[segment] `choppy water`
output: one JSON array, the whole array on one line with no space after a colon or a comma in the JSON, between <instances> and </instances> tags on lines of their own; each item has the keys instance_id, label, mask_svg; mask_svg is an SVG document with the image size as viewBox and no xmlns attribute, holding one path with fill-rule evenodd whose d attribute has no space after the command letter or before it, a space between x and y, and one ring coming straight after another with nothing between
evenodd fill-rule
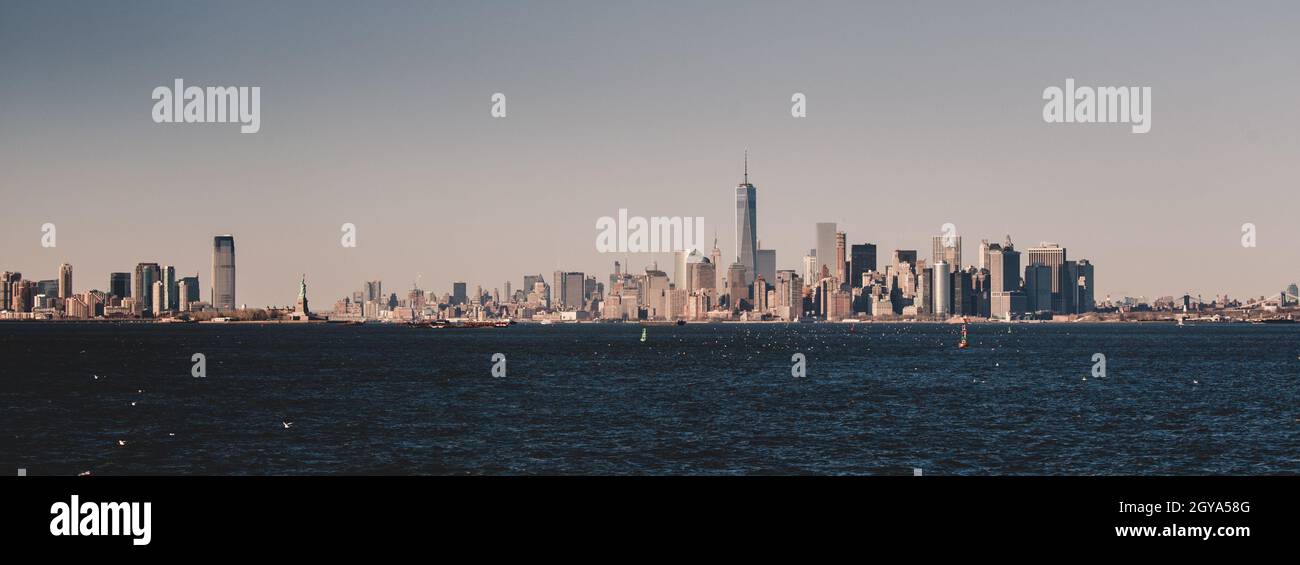
<instances>
[{"instance_id":1,"label":"choppy water","mask_svg":"<svg viewBox=\"0 0 1300 565\"><path fill-rule=\"evenodd\" d=\"M971 349L957 351L955 326L898 324L804 325L709 324L650 328L644 344L639 325L523 325L505 329L429 330L387 326L265 325L129 325L0 323L0 414L0 466L42 474L263 474L416 473L557 474L910 474L917 466L932 474L1296 474L1300 464L1300 326L1205 325L1183 328L1157 324L1057 325L972 325ZM191 378L192 354L206 355L207 379ZM806 355L807 378L791 377L791 355ZM507 377L493 379L491 356L505 353ZM1092 377L1094 353L1106 355L1107 378Z\"/></svg>"}]
</instances>

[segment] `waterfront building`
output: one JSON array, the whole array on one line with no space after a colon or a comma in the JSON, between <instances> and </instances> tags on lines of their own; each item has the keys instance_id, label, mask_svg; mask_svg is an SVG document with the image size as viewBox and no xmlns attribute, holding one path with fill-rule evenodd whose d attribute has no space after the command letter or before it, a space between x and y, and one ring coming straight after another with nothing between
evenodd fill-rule
<instances>
[{"instance_id":1,"label":"waterfront building","mask_svg":"<svg viewBox=\"0 0 1300 565\"><path fill-rule=\"evenodd\" d=\"M1053 295L1051 291L1051 282L1054 269L1048 265L1038 264L1031 264L1026 267L1024 276L1027 311L1034 312L1053 311Z\"/></svg>"},{"instance_id":2,"label":"waterfront building","mask_svg":"<svg viewBox=\"0 0 1300 565\"><path fill-rule=\"evenodd\" d=\"M166 286L163 280L154 281L150 295L151 301L151 314L154 316L159 316L167 310L166 301Z\"/></svg>"},{"instance_id":3,"label":"waterfront building","mask_svg":"<svg viewBox=\"0 0 1300 565\"><path fill-rule=\"evenodd\" d=\"M15 272L5 271L0 273L0 310L10 310L12 306L13 295L12 292L12 284L19 282L22 278L21 273Z\"/></svg>"},{"instance_id":4,"label":"waterfront building","mask_svg":"<svg viewBox=\"0 0 1300 565\"><path fill-rule=\"evenodd\" d=\"M153 312L152 307L154 303L153 294L155 284L160 278L160 269L157 263L138 263L134 272L132 297L136 299L141 308L143 313Z\"/></svg>"},{"instance_id":5,"label":"waterfront building","mask_svg":"<svg viewBox=\"0 0 1300 565\"><path fill-rule=\"evenodd\" d=\"M178 300L177 311L181 312L185 312L189 311L189 305L193 302L190 298L191 292L197 291L193 287L190 277L184 277L178 283L178 293L177 291Z\"/></svg>"},{"instance_id":6,"label":"waterfront building","mask_svg":"<svg viewBox=\"0 0 1300 565\"><path fill-rule=\"evenodd\" d=\"M951 282L954 274L949 271L949 264L941 258L937 258L933 268L934 313L939 320L946 319L951 313Z\"/></svg>"},{"instance_id":7,"label":"waterfront building","mask_svg":"<svg viewBox=\"0 0 1300 565\"><path fill-rule=\"evenodd\" d=\"M169 265L161 268L160 275L160 281L163 282L164 298L162 302L164 310L175 311L178 309L180 300L179 293L179 286L177 281L175 268Z\"/></svg>"},{"instance_id":8,"label":"waterfront building","mask_svg":"<svg viewBox=\"0 0 1300 565\"><path fill-rule=\"evenodd\" d=\"M212 306L219 311L228 311L236 309L236 262L234 241L232 235L227 234L215 236L213 242L212 265L210 301Z\"/></svg>"}]
</instances>

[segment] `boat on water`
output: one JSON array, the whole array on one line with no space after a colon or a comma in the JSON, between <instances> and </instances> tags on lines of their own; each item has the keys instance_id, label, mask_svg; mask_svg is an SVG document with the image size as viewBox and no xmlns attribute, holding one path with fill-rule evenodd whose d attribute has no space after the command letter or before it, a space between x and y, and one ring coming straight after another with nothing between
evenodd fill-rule
<instances>
[{"instance_id":1,"label":"boat on water","mask_svg":"<svg viewBox=\"0 0 1300 565\"><path fill-rule=\"evenodd\" d=\"M439 320L434 320L425 324L425 327L436 329L447 329L451 328L458 329L489 328L504 328L514 324L514 322L506 320L486 321L458 321L454 322L449 320L441 319Z\"/></svg>"},{"instance_id":2,"label":"boat on water","mask_svg":"<svg viewBox=\"0 0 1300 565\"><path fill-rule=\"evenodd\" d=\"M968 325L965 319L963 319L963 323L961 329L961 339L956 347L959 349L966 349L969 347L968 336Z\"/></svg>"},{"instance_id":3,"label":"boat on water","mask_svg":"<svg viewBox=\"0 0 1300 565\"><path fill-rule=\"evenodd\" d=\"M647 341L647 334L648 330L647 329L643 327L643 330L639 341L643 342L643 343Z\"/></svg>"},{"instance_id":4,"label":"boat on water","mask_svg":"<svg viewBox=\"0 0 1300 565\"><path fill-rule=\"evenodd\" d=\"M660 320L650 320L640 321L640 325L644 327L649 326L682 326L686 324L686 320L678 320L674 321Z\"/></svg>"}]
</instances>

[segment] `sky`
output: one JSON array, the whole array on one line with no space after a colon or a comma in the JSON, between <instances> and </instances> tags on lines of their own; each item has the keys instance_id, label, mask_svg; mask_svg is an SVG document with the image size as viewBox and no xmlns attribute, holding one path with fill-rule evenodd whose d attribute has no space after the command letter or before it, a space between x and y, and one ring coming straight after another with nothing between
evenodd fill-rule
<instances>
[{"instance_id":1,"label":"sky","mask_svg":"<svg viewBox=\"0 0 1300 565\"><path fill-rule=\"evenodd\" d=\"M536 2L0 2L0 267L34 280L55 278L61 261L74 265L74 289L107 288L109 273L156 261L210 285L212 235L233 233L237 250L237 303L253 306L293 304L304 272L313 304L328 305L375 279L402 296L414 283L441 295L457 280L492 288L521 287L523 274L582 271L607 281L614 259L671 270L668 255L598 253L596 220L627 208L629 215L702 217L728 260L735 255L735 192L748 148L750 180L757 186L757 232L764 248L777 249L778 268L798 269L815 240L815 222L837 222L851 243L876 243L882 258L898 247L929 254L930 238L951 222L963 238L966 263L975 262L979 240L1011 238L1021 249L1049 240L1096 265L1096 296L1271 295L1300 277L1300 107L1300 5L1293 2ZM193 86L261 86L261 132L242 135L234 125L153 123L151 91L178 78ZM1042 91L1071 79L1085 86L1147 86L1152 88L1152 131L1134 135L1126 125L1044 123ZM507 117L491 117L492 94L506 95ZM807 116L791 117L791 95L807 96ZM356 225L357 247L340 245L343 223ZM56 247L41 247L43 223L56 224ZM1244 223L1256 226L1256 248L1241 246Z\"/></svg>"}]
</instances>

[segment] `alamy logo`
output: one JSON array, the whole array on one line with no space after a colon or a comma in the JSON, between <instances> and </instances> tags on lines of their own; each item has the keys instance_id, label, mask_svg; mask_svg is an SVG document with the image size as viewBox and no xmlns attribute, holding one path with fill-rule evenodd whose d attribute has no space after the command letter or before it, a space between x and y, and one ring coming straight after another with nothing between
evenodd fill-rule
<instances>
[{"instance_id":1,"label":"alamy logo","mask_svg":"<svg viewBox=\"0 0 1300 565\"><path fill-rule=\"evenodd\" d=\"M79 502L79 496L74 494L70 498L70 502L55 502L49 510L53 517L50 523L50 533L54 536L93 536L116 535L133 536L133 545L148 545L151 540L151 503L113 503Z\"/></svg>"},{"instance_id":2,"label":"alamy logo","mask_svg":"<svg viewBox=\"0 0 1300 565\"><path fill-rule=\"evenodd\" d=\"M209 87L185 86L183 79L176 78L173 88L159 86L152 91L152 99L156 101L152 111L152 118L155 123L239 123L241 133L257 133L260 129L260 87Z\"/></svg>"},{"instance_id":3,"label":"alamy logo","mask_svg":"<svg viewBox=\"0 0 1300 565\"><path fill-rule=\"evenodd\" d=\"M1054 86L1044 89L1042 98L1047 101L1043 110L1043 120L1048 123L1130 123L1132 133L1148 133L1151 128L1151 87L1076 87L1074 79L1068 78L1064 89Z\"/></svg>"},{"instance_id":4,"label":"alamy logo","mask_svg":"<svg viewBox=\"0 0 1300 565\"><path fill-rule=\"evenodd\" d=\"M596 250L601 253L624 253L689 251L703 249L704 225L704 217L652 217L648 219L640 216L629 217L626 209L619 209L617 219L607 216L599 218L596 222L596 229L600 231L596 239Z\"/></svg>"}]
</instances>

